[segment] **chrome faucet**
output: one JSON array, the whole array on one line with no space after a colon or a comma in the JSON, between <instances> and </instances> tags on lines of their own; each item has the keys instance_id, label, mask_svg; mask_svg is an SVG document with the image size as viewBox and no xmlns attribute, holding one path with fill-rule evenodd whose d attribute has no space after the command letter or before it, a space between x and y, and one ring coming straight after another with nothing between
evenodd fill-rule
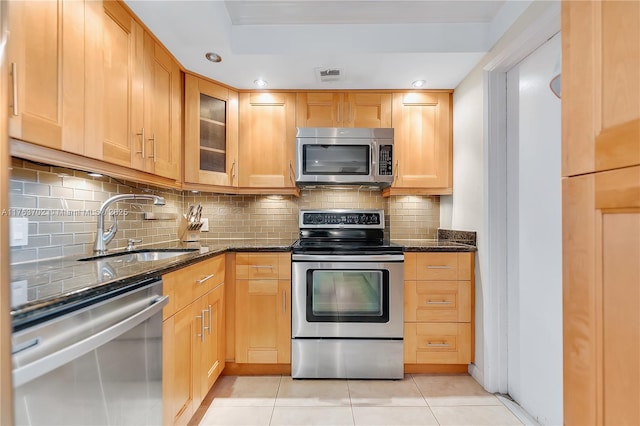
<instances>
[{"instance_id":1,"label":"chrome faucet","mask_svg":"<svg viewBox=\"0 0 640 426\"><path fill-rule=\"evenodd\" d=\"M117 231L117 214L113 213L113 224L104 232L104 217L107 212L108 207L115 202L126 200L153 200L153 204L161 206L165 204L165 199L162 197L154 195L136 194L123 194L111 197L103 203L98 211L97 228L96 238L94 244L93 252L97 254L104 254L106 251L106 246L114 237Z\"/></svg>"}]
</instances>

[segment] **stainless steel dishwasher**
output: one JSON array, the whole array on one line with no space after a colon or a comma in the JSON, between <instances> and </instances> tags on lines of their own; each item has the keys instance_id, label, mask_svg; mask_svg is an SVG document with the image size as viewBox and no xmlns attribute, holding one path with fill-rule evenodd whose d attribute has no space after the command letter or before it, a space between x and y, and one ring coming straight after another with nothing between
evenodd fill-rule
<instances>
[{"instance_id":1,"label":"stainless steel dishwasher","mask_svg":"<svg viewBox=\"0 0 640 426\"><path fill-rule=\"evenodd\" d=\"M168 303L168 297L162 295L162 281L155 280L134 289L78 309L61 316L13 333L12 344L15 425L160 425L162 421L162 308Z\"/></svg>"}]
</instances>

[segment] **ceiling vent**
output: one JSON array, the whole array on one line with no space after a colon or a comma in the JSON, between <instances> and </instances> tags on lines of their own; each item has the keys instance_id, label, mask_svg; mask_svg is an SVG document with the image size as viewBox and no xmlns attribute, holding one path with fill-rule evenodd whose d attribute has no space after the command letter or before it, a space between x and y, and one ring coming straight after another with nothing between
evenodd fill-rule
<instances>
[{"instance_id":1,"label":"ceiling vent","mask_svg":"<svg viewBox=\"0 0 640 426\"><path fill-rule=\"evenodd\" d=\"M342 70L335 68L315 68L317 80L320 82L333 82L342 80Z\"/></svg>"}]
</instances>

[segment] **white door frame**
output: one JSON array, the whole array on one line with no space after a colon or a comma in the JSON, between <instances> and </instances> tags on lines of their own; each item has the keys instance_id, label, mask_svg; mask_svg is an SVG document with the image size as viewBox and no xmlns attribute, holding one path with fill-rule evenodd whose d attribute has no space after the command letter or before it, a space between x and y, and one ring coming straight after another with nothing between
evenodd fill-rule
<instances>
[{"instance_id":1,"label":"white door frame","mask_svg":"<svg viewBox=\"0 0 640 426\"><path fill-rule=\"evenodd\" d=\"M486 160L484 176L484 222L487 238L487 267L484 282L488 287L487 300L484 301L484 372L474 371L475 366L471 366L470 373L475 377L481 377L485 388L491 392L508 393L507 310L507 154L507 134L506 130L507 118L507 95L506 72L560 31L560 2L553 2L549 8L528 25L522 33L498 51L494 58L483 67L484 101L484 156Z\"/></svg>"}]
</instances>

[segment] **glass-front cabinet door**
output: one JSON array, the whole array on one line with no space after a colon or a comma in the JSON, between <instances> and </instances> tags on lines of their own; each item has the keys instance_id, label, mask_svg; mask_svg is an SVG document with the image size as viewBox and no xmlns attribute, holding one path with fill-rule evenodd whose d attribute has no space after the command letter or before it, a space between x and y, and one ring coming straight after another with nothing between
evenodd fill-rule
<instances>
[{"instance_id":1,"label":"glass-front cabinet door","mask_svg":"<svg viewBox=\"0 0 640 426\"><path fill-rule=\"evenodd\" d=\"M188 74L185 77L185 184L197 184L214 185L224 187L237 187L238 120L238 94L227 88Z\"/></svg>"}]
</instances>

